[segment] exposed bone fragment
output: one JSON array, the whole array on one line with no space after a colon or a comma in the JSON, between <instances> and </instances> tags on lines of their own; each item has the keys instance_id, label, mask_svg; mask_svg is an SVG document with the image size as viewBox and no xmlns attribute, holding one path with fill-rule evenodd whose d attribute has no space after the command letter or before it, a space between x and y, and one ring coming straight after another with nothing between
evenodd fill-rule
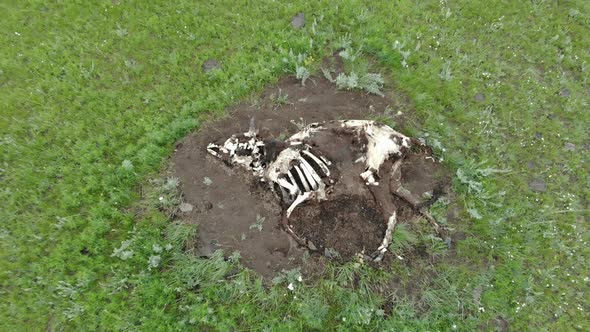
<instances>
[{"instance_id":1,"label":"exposed bone fragment","mask_svg":"<svg viewBox=\"0 0 590 332\"><path fill-rule=\"evenodd\" d=\"M310 152L306 150L302 150L302 153L308 156L313 159L316 163L322 170L325 174L327 176L331 175L330 174L330 172L326 164Z\"/></svg>"},{"instance_id":2,"label":"exposed bone fragment","mask_svg":"<svg viewBox=\"0 0 590 332\"><path fill-rule=\"evenodd\" d=\"M321 181L321 179L318 174L317 174L313 168L304 158L300 157L299 159L303 167L302 168L305 174L308 179L314 190L317 190Z\"/></svg>"},{"instance_id":3,"label":"exposed bone fragment","mask_svg":"<svg viewBox=\"0 0 590 332\"><path fill-rule=\"evenodd\" d=\"M286 216L288 218L295 208L300 204L304 202L309 199L312 195L312 193L310 192L305 192L297 197L287 210Z\"/></svg>"},{"instance_id":4,"label":"exposed bone fragment","mask_svg":"<svg viewBox=\"0 0 590 332\"><path fill-rule=\"evenodd\" d=\"M281 178L276 181L281 187L282 187L288 190L290 195L294 195L297 194L298 190L297 186L288 182L286 179L282 178Z\"/></svg>"},{"instance_id":5,"label":"exposed bone fragment","mask_svg":"<svg viewBox=\"0 0 590 332\"><path fill-rule=\"evenodd\" d=\"M303 188L304 190L302 191L309 192L310 190L310 188L305 177L302 172L299 166L294 166L294 168L296 171L300 180L300 181L304 188Z\"/></svg>"},{"instance_id":6,"label":"exposed bone fragment","mask_svg":"<svg viewBox=\"0 0 590 332\"><path fill-rule=\"evenodd\" d=\"M387 227L385 235L381 244L377 249L376 252L376 256L373 261L379 262L382 260L384 255L387 251L392 239L392 235L394 230L397 223L396 215L395 211L389 218L388 220Z\"/></svg>"},{"instance_id":7,"label":"exposed bone fragment","mask_svg":"<svg viewBox=\"0 0 590 332\"><path fill-rule=\"evenodd\" d=\"M287 174L289 178L291 183L296 189L295 193L292 193L292 195L297 194L301 191L300 190L294 177L293 173L293 169L292 169L288 171Z\"/></svg>"}]
</instances>

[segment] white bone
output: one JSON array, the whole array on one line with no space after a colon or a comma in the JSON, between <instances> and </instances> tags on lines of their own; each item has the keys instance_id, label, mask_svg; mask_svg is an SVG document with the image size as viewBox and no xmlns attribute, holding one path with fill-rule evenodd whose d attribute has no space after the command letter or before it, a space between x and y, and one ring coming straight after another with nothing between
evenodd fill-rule
<instances>
[{"instance_id":1,"label":"white bone","mask_svg":"<svg viewBox=\"0 0 590 332\"><path fill-rule=\"evenodd\" d=\"M309 186L310 190L316 190L317 186L317 182L316 182L308 171L305 165L300 163L299 168L302 172L305 178L305 180Z\"/></svg>"},{"instance_id":2,"label":"white bone","mask_svg":"<svg viewBox=\"0 0 590 332\"><path fill-rule=\"evenodd\" d=\"M380 252L374 260L376 262L380 262L383 258L384 255L387 251L392 239L392 233L394 229L397 222L396 217L396 212L395 212L389 217L386 232L381 244L376 250ZM404 258L399 258L402 259Z\"/></svg>"},{"instance_id":3,"label":"white bone","mask_svg":"<svg viewBox=\"0 0 590 332\"><path fill-rule=\"evenodd\" d=\"M219 146L215 144L211 143L207 145L207 151L212 155L216 157L219 157L219 155L215 150L214 152L213 148L219 148Z\"/></svg>"},{"instance_id":4,"label":"white bone","mask_svg":"<svg viewBox=\"0 0 590 332\"><path fill-rule=\"evenodd\" d=\"M234 155L231 161L234 164L239 164L243 165L248 166L252 163L253 158L250 156L244 156Z\"/></svg>"},{"instance_id":5,"label":"white bone","mask_svg":"<svg viewBox=\"0 0 590 332\"><path fill-rule=\"evenodd\" d=\"M298 158L300 154L298 150L288 148L281 151L274 161L269 165L268 170L267 177L272 181L276 181L280 176L288 173L290 169L291 163L294 160Z\"/></svg>"},{"instance_id":6,"label":"white bone","mask_svg":"<svg viewBox=\"0 0 590 332\"><path fill-rule=\"evenodd\" d=\"M362 155L364 156L361 156L357 159L353 162L355 163L364 162L366 161L366 156Z\"/></svg>"},{"instance_id":7,"label":"white bone","mask_svg":"<svg viewBox=\"0 0 590 332\"><path fill-rule=\"evenodd\" d=\"M312 191L316 191L318 189L319 185L319 184L315 179L314 177L310 172L306 165L302 164L301 163L300 167L307 179Z\"/></svg>"},{"instance_id":8,"label":"white bone","mask_svg":"<svg viewBox=\"0 0 590 332\"><path fill-rule=\"evenodd\" d=\"M326 175L327 176L331 175L330 174L329 170L326 164L317 157L308 151L306 150L302 150L301 152L305 154L314 160Z\"/></svg>"},{"instance_id":9,"label":"white bone","mask_svg":"<svg viewBox=\"0 0 590 332\"><path fill-rule=\"evenodd\" d=\"M295 208L300 204L304 202L312 196L312 193L310 192L306 192L304 193L299 195L295 200L290 206L287 210L286 215L287 219L288 218Z\"/></svg>"},{"instance_id":10,"label":"white bone","mask_svg":"<svg viewBox=\"0 0 590 332\"><path fill-rule=\"evenodd\" d=\"M297 189L295 193L290 193L293 195L300 193L298 192L300 191L298 185L297 187L297 182L295 180L294 176L292 172L294 170L291 170L287 172L287 174L289 178L292 185Z\"/></svg>"},{"instance_id":11,"label":"white bone","mask_svg":"<svg viewBox=\"0 0 590 332\"><path fill-rule=\"evenodd\" d=\"M302 130L293 135L289 138L289 141L302 141L310 137L312 133L313 133L317 132L320 128L321 127L317 124L319 123L314 123L307 126Z\"/></svg>"},{"instance_id":12,"label":"white bone","mask_svg":"<svg viewBox=\"0 0 590 332\"><path fill-rule=\"evenodd\" d=\"M301 163L302 167L302 169L307 177L314 190L317 190L318 188L319 183L321 182L321 178L319 176L312 167L304 158L300 157L299 159Z\"/></svg>"},{"instance_id":13,"label":"white bone","mask_svg":"<svg viewBox=\"0 0 590 332\"><path fill-rule=\"evenodd\" d=\"M234 141L237 141L235 137L236 136L233 136L231 137L225 141L224 146L225 149L228 149L225 151L229 151L231 157L233 155L235 151L238 147L238 143Z\"/></svg>"},{"instance_id":14,"label":"white bone","mask_svg":"<svg viewBox=\"0 0 590 332\"><path fill-rule=\"evenodd\" d=\"M298 193L299 190L298 189L296 185L289 183L286 179L282 178L279 178L276 182L281 186L285 188L289 191L290 195L294 195Z\"/></svg>"},{"instance_id":15,"label":"white bone","mask_svg":"<svg viewBox=\"0 0 590 332\"><path fill-rule=\"evenodd\" d=\"M251 138L248 142L248 146L250 149L254 149L254 146L255 148L257 142L255 138Z\"/></svg>"},{"instance_id":16,"label":"white bone","mask_svg":"<svg viewBox=\"0 0 590 332\"><path fill-rule=\"evenodd\" d=\"M371 168L378 170L384 161L391 155L401 155L401 147L410 147L410 139L406 136L394 130L387 126L377 125L374 121L356 120L341 121L341 126L355 130L357 134L360 134L363 129L368 140L366 156L367 156L366 165ZM401 140L401 144L396 143L391 137L396 137Z\"/></svg>"},{"instance_id":17,"label":"white bone","mask_svg":"<svg viewBox=\"0 0 590 332\"><path fill-rule=\"evenodd\" d=\"M222 152L227 154L228 152L228 150L227 149L223 147L213 143L209 143L207 147L207 151L214 156L221 158L220 154L213 150L213 148L217 148L218 149Z\"/></svg>"},{"instance_id":18,"label":"white bone","mask_svg":"<svg viewBox=\"0 0 590 332\"><path fill-rule=\"evenodd\" d=\"M378 186L379 184L379 182L375 180L373 171L372 170L368 170L364 172L359 175L366 181L366 185L371 185Z\"/></svg>"},{"instance_id":19,"label":"white bone","mask_svg":"<svg viewBox=\"0 0 590 332\"><path fill-rule=\"evenodd\" d=\"M295 169L299 176L301 182L306 192L310 191L310 188L308 184L306 179L301 170L298 166L294 166Z\"/></svg>"}]
</instances>

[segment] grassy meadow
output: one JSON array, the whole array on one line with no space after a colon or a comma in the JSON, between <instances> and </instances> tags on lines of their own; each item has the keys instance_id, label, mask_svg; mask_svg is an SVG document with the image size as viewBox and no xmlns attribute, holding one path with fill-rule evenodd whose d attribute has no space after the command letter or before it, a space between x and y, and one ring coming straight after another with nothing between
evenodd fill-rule
<instances>
[{"instance_id":1,"label":"grassy meadow","mask_svg":"<svg viewBox=\"0 0 590 332\"><path fill-rule=\"evenodd\" d=\"M253 331L328 330L420 331L481 330L590 331L590 189L590 2L582 0L466 1L281 1L8 1L0 5L0 331L163 331L188 330ZM356 263L329 266L322 279L298 281L298 271L287 271L266 288L254 273L241 267L238 254L201 259L182 249L198 230L171 220L170 214L178 200L177 181L165 172L176 141L201 126L205 119L223 115L226 107L253 97L285 75L321 74L321 58L343 49L360 72L370 62L388 82L382 92L395 89L407 95L413 111L421 123L411 134L427 138L454 174L453 186L458 207L455 230L466 234L452 254L455 259L397 261L388 273ZM400 232L394 250L407 250L415 240L409 232ZM299 11L306 14L305 28L293 29L289 22ZM218 60L220 67L207 73L201 67L209 58ZM433 256L449 254L435 243L427 252ZM437 205L441 217L447 207Z\"/></svg>"}]
</instances>

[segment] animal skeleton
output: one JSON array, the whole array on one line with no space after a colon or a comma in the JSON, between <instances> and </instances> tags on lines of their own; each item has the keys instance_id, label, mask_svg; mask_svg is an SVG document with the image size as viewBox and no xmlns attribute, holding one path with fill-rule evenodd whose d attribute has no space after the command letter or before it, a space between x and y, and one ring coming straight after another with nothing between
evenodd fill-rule
<instances>
[{"instance_id":1,"label":"animal skeleton","mask_svg":"<svg viewBox=\"0 0 590 332\"><path fill-rule=\"evenodd\" d=\"M288 207L283 213L281 220L282 226L298 243L311 249L315 249L313 245L297 236L289 224L289 217L297 206L306 201L314 199L319 201L326 200L331 188L338 179L331 177L331 170L336 166L322 154L322 136L329 132L338 132L353 137L352 143L357 154L354 163L364 163L364 171L359 174L373 196L387 224L385 235L379 247L371 256L376 261L381 261L388 248L397 223L396 208L390 196L392 194L400 197L421 213L442 237L443 229L426 209L420 207L420 202L407 190L401 186L401 165L406 153L413 146L425 147L418 140L407 137L387 126L373 121L357 120L332 121L321 123L311 123L285 141L259 138L252 118L248 132L231 136L221 145L211 143L206 147L209 153L230 165L239 165L251 170L262 182L268 182L272 190L279 194Z\"/></svg>"}]
</instances>

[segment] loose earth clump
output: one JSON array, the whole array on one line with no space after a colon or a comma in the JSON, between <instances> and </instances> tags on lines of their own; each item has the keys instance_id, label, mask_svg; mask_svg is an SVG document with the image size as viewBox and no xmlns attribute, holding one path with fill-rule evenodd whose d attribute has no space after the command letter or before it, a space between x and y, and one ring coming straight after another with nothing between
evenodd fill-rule
<instances>
[{"instance_id":1,"label":"loose earth clump","mask_svg":"<svg viewBox=\"0 0 590 332\"><path fill-rule=\"evenodd\" d=\"M180 179L184 200L195 208L182 214L184 221L198 225L198 239L194 242L197 255L207 257L220 248L228 255L235 251L240 251L243 264L255 270L265 277L272 277L281 271L302 265L305 250L299 247L295 241L279 228L281 214L284 208L276 196L249 172L237 167L232 168L207 153L206 146L235 134L247 132L251 116L255 117L258 128L267 135L284 140L309 123L344 119L392 119L397 125L393 128L403 133L406 122L420 122L411 117L403 97L389 98L366 94L361 91L340 91L326 79L313 76L305 86L290 76L264 92L258 101L239 104L228 111L229 117L210 122L200 130L191 134L178 144L173 159L173 171ZM295 233L309 240L318 252L329 258L345 261L353 259L359 253L370 254L380 245L387 227L368 190L361 180L356 178L342 180L337 194L327 201L311 202L297 207L289 219ZM421 151L408 156L402 167L402 184L418 199L448 187L448 175L440 164ZM416 219L417 215L402 199L396 199L398 222L403 223ZM390 112L402 109L409 115L395 116Z\"/></svg>"}]
</instances>

